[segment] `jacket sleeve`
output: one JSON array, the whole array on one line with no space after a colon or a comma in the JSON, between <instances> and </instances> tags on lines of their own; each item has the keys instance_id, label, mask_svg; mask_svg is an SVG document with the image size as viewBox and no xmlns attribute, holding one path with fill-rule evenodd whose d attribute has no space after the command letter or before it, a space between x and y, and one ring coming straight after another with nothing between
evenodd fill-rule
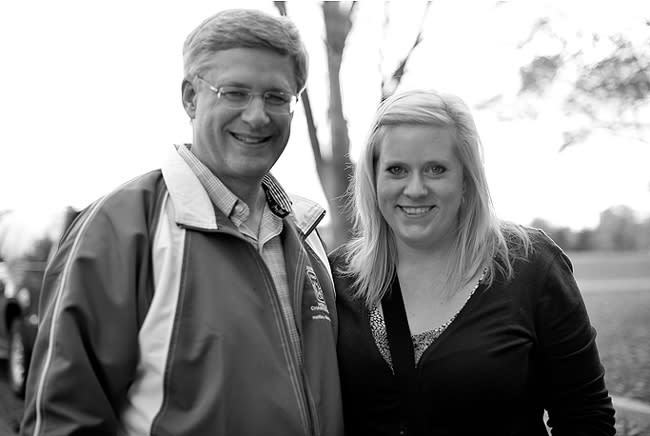
<instances>
[{"instance_id":1,"label":"jacket sleeve","mask_svg":"<svg viewBox=\"0 0 650 436\"><path fill-rule=\"evenodd\" d=\"M104 210L101 201L84 212L73 228L66 236L46 272L40 302L40 321L29 372L21 435L70 435L74 434L113 435L118 433L118 410L125 397L137 363L138 302L137 291L141 281L141 272L148 260L146 237L139 229L143 227L133 217L118 221Z\"/></svg>"},{"instance_id":2,"label":"jacket sleeve","mask_svg":"<svg viewBox=\"0 0 650 436\"><path fill-rule=\"evenodd\" d=\"M597 334L591 324L581 295L572 273L572 266L568 258L558 247L553 245L551 249L550 262L542 267L547 269L536 310L535 320L540 348L542 378L541 383L544 405L549 415L549 425L554 436L563 435L584 436L614 435L614 409L604 381L604 369L601 364L595 340Z\"/></svg>"}]
</instances>

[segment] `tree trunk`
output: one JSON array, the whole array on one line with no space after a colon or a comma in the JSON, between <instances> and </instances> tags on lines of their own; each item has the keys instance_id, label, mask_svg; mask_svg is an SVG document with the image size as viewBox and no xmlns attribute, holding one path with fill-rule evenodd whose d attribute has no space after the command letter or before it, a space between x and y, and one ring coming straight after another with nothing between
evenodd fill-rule
<instances>
[{"instance_id":1,"label":"tree trunk","mask_svg":"<svg viewBox=\"0 0 650 436\"><path fill-rule=\"evenodd\" d=\"M342 58L346 40L352 26L350 11L343 11L339 2L326 2L322 3L326 34L326 41L328 53L328 61L330 105L328 111L329 124L331 136L331 157L321 160L322 166L319 170L320 179L329 204L332 232L329 242L329 248L333 248L348 240L351 235L351 223L345 211L346 192L352 173L353 166L349 154L349 139L347 122L343 114L343 110L340 80L340 73Z\"/></svg>"}]
</instances>

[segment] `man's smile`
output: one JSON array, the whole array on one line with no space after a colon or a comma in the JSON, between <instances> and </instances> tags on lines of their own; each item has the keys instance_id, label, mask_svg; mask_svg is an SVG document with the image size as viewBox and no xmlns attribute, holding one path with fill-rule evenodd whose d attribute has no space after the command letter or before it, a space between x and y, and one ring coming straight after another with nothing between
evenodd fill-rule
<instances>
[{"instance_id":1,"label":"man's smile","mask_svg":"<svg viewBox=\"0 0 650 436\"><path fill-rule=\"evenodd\" d=\"M237 141L242 142L248 144L260 144L268 141L273 137L272 136L249 135L241 133L230 132L231 136L237 140Z\"/></svg>"}]
</instances>

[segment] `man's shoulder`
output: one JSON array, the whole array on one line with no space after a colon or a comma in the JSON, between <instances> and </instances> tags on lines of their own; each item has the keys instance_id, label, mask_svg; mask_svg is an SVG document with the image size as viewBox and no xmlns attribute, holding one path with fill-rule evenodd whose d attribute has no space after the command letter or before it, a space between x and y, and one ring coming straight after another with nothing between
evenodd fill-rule
<instances>
[{"instance_id":1,"label":"man's shoulder","mask_svg":"<svg viewBox=\"0 0 650 436\"><path fill-rule=\"evenodd\" d=\"M80 221L89 221L85 226L93 227L109 222L116 226L121 222L132 218L137 219L144 216L152 216L167 190L160 169L147 172L128 181L117 187L95 201L81 212Z\"/></svg>"},{"instance_id":2,"label":"man's shoulder","mask_svg":"<svg viewBox=\"0 0 650 436\"><path fill-rule=\"evenodd\" d=\"M314 201L299 195L288 193L292 203L292 214L297 226L303 233L308 234L317 226L325 215L327 211L321 205Z\"/></svg>"},{"instance_id":3,"label":"man's shoulder","mask_svg":"<svg viewBox=\"0 0 650 436\"><path fill-rule=\"evenodd\" d=\"M130 199L140 199L148 196L155 195L165 188L165 183L160 169L156 169L140 175L118 186L97 201L103 201L107 206L117 201L118 202Z\"/></svg>"}]
</instances>

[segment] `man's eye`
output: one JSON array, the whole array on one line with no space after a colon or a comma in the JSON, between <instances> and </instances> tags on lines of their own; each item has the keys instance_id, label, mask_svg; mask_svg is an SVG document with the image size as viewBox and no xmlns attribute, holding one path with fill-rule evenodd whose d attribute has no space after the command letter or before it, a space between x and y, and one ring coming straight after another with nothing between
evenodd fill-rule
<instances>
[{"instance_id":1,"label":"man's eye","mask_svg":"<svg viewBox=\"0 0 650 436\"><path fill-rule=\"evenodd\" d=\"M237 90L229 89L227 90L222 90L221 95L226 99L230 101L237 102L244 101L248 100L249 93L244 90Z\"/></svg>"},{"instance_id":2,"label":"man's eye","mask_svg":"<svg viewBox=\"0 0 650 436\"><path fill-rule=\"evenodd\" d=\"M267 92L264 97L265 103L271 105L275 106L279 106L287 104L290 100L289 96L282 93Z\"/></svg>"}]
</instances>

